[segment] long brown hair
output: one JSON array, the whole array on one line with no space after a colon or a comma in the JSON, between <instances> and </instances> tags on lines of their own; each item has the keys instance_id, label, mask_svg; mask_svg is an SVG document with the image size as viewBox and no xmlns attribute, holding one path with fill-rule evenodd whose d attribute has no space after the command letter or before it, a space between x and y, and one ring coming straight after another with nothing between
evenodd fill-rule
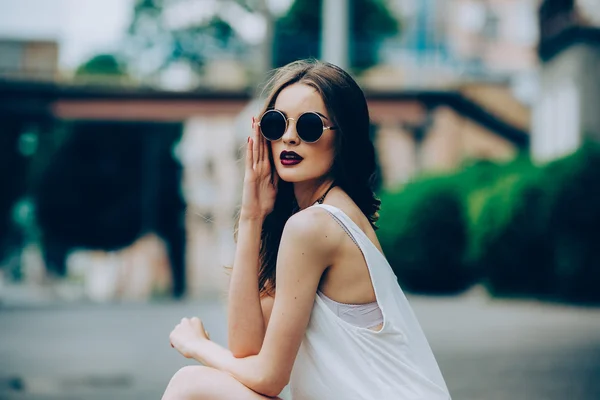
<instances>
[{"instance_id":1,"label":"long brown hair","mask_svg":"<svg viewBox=\"0 0 600 400\"><path fill-rule=\"evenodd\" d=\"M336 185L346 192L358 206L374 228L377 219L380 202L375 196L373 189L376 168L375 151L370 135L370 121L366 99L361 89L351 76L340 68L332 64L315 60L299 60L276 70L266 87L268 91L265 106L260 115L268 109L273 108L278 95L285 88L295 83L299 83L313 87L321 96L336 129L335 154L333 164L330 173ZM292 183L279 180L278 189L273 211L266 217L262 228L259 258L259 288L261 297L275 295L276 262L282 233L286 222L298 209L294 195ZM275 171L272 154L269 146L272 170Z\"/></svg>"}]
</instances>

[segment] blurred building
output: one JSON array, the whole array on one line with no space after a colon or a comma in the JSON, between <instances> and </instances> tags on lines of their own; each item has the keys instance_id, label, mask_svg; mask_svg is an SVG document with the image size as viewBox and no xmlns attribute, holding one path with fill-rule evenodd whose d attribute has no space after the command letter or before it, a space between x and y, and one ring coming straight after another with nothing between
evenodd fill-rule
<instances>
[{"instance_id":1,"label":"blurred building","mask_svg":"<svg viewBox=\"0 0 600 400\"><path fill-rule=\"evenodd\" d=\"M573 152L587 139L600 140L600 114L597 109L600 102L600 2L592 0L546 0L541 3L539 11L540 40L538 51L541 62L540 73L540 93L534 108L532 135L532 154L538 161L547 161Z\"/></svg>"},{"instance_id":2,"label":"blurred building","mask_svg":"<svg viewBox=\"0 0 600 400\"><path fill-rule=\"evenodd\" d=\"M538 0L393 0L393 4L401 16L402 34L400 38L388 43L383 54L383 61L401 70L402 80L392 83L406 87L445 87L458 82L471 81L502 82L512 89L515 97L521 102L530 103L534 93L537 62L535 51L537 40L536 12Z\"/></svg>"},{"instance_id":3,"label":"blurred building","mask_svg":"<svg viewBox=\"0 0 600 400\"><path fill-rule=\"evenodd\" d=\"M139 237L128 235L130 245L120 250L100 251L101 243L88 250L71 245L66 262L67 274L74 274L75 280L85 282L85 295L96 300L108 300L116 298L135 298L142 299L173 284L175 279L185 278L188 292L193 296L209 294L224 288L226 276L224 267L233 261L233 225L239 193L239 149L248 133L237 131L236 118L249 101L250 95L246 93L178 93L111 87L76 86L20 81L0 81L0 118L3 124L11 122L10 126L25 127L44 121L37 131L42 136L49 137L65 124L81 126L79 134L90 138L103 129L114 139L114 130L132 133L139 137L157 137L161 130L168 136L178 125L181 139L175 148L159 149L183 165L183 174L173 186L161 187L157 169L164 165L151 153L141 158L144 182L130 182L133 188L141 186L143 192L131 194L138 205L130 212L141 215L130 217L126 216L114 226L115 232L107 235L124 237L122 231L138 232ZM146 198L158 190L170 192L177 197L180 190L187 207L184 214L170 211L176 205ZM163 224L168 223L167 233L183 227L185 231L182 255L177 255L181 236L175 231L176 239L164 236ZM71 169L78 171L78 177L90 170L83 165L73 165ZM124 199L115 198L114 211L107 205L108 214L114 214ZM114 160L109 155L100 168L114 168ZM125 163L122 174L130 174L129 169L139 168L138 164ZM177 272L180 259L184 264L185 273ZM154 146L141 142L141 152ZM138 159L140 155L130 154L129 158ZM82 232L92 229L82 225ZM78 225L76 220L67 225ZM174 274L165 274L170 268ZM124 154L122 149L115 154ZM102 213L95 209L92 213Z\"/></svg>"},{"instance_id":4,"label":"blurred building","mask_svg":"<svg viewBox=\"0 0 600 400\"><path fill-rule=\"evenodd\" d=\"M27 40L0 38L0 78L4 78L38 80L52 80L57 77L58 67L59 48L57 41Z\"/></svg>"},{"instance_id":5,"label":"blurred building","mask_svg":"<svg viewBox=\"0 0 600 400\"><path fill-rule=\"evenodd\" d=\"M236 131L236 118L249 100L249 95L242 93L219 94L215 93L193 93L181 94L161 92L147 93L130 93L117 91L98 96L98 92L88 94L88 98L74 100L62 98L53 104L56 116L61 119L98 121L102 120L162 122L181 122L183 126L182 138L173 153L183 166L183 175L181 185L182 194L187 206L184 223L186 228L185 261L186 291L191 297L210 295L225 289L227 279L225 266L232 264L234 251L233 227L240 186L239 161L241 154L238 150L248 132Z\"/></svg>"},{"instance_id":6,"label":"blurred building","mask_svg":"<svg viewBox=\"0 0 600 400\"><path fill-rule=\"evenodd\" d=\"M490 0L484 1L462 0L454 0L445 4L450 16L447 31L448 35L447 40L454 56L468 65L467 69L482 75L503 75L507 76L533 71L537 64L535 49L538 35L536 23L536 12L537 0Z\"/></svg>"},{"instance_id":7,"label":"blurred building","mask_svg":"<svg viewBox=\"0 0 600 400\"><path fill-rule=\"evenodd\" d=\"M392 187L407 181L421 171L451 170L459 167L465 160L484 159L503 161L512 159L519 151L527 149L529 137L531 106L535 96L538 64L536 55L537 33L536 12L537 0L395 0L390 3L401 17L402 35L386 44L382 54L383 64L370 69L360 79L364 87L376 93L401 94L404 98L399 109L404 107L413 111L390 113L380 125L380 158L394 167L382 169L389 179L384 180L385 186ZM412 102L405 96L413 92Z\"/></svg>"},{"instance_id":8,"label":"blurred building","mask_svg":"<svg viewBox=\"0 0 600 400\"><path fill-rule=\"evenodd\" d=\"M42 115L47 126L67 121L97 131L103 126L128 131L174 129L172 124L181 124L181 139L171 153L184 167L180 185L165 188L174 192L179 186L185 203L185 239L184 261L186 288L190 296L209 295L222 292L226 287L227 277L225 267L234 261L233 227L240 198L245 138L250 134L251 116L259 112L260 107L246 92L168 92L110 87L89 87L17 82L0 82L1 98L10 98L11 102L1 102L12 117L35 121L35 115ZM510 98L504 87L478 87L472 84L459 90L437 91L399 91L391 93L367 93L381 167L384 186L390 188L403 184L422 171L446 171L459 167L465 159L509 160L528 143L526 114L519 108L507 108L508 119L477 98ZM165 254L174 249L168 238L151 231L138 238L129 247L116 251L79 250L67 258L69 272L78 275L85 283L86 296L98 300L108 300L112 298L146 298L157 290L165 290L172 278L164 271L173 270L173 258ZM155 182L156 167L154 162L145 161L143 180L147 183ZM178 216L169 214L166 218L177 223ZM140 207L153 207L151 201L141 203ZM150 209L149 220L160 219L160 215L153 216ZM148 193L158 190L150 186Z\"/></svg>"},{"instance_id":9,"label":"blurred building","mask_svg":"<svg viewBox=\"0 0 600 400\"><path fill-rule=\"evenodd\" d=\"M383 64L373 68L360 78L363 86L377 93L414 93L413 103L404 97L401 106L412 110L405 113L390 113L380 125L380 155L382 162L394 167L383 167L384 183L387 187L394 187L409 180L421 171L448 171L459 167L464 161L481 159L505 161L528 149L531 111L537 88L538 60L536 54L538 31L536 19L537 0L396 0L391 2L401 19L403 35L387 43L382 54Z\"/></svg>"},{"instance_id":10,"label":"blurred building","mask_svg":"<svg viewBox=\"0 0 600 400\"><path fill-rule=\"evenodd\" d=\"M527 108L515 101L506 87L486 85L464 85L460 90L438 91L408 91L393 93L373 93L369 95L369 109L376 133L376 146L381 168L383 186L387 189L395 189L423 172L448 172L459 169L466 161L485 160L500 162L511 161L520 151L526 151L529 143L529 112ZM487 106L483 99L495 98L493 104L505 107Z\"/></svg>"},{"instance_id":11,"label":"blurred building","mask_svg":"<svg viewBox=\"0 0 600 400\"><path fill-rule=\"evenodd\" d=\"M110 129L127 129L137 123L136 131L154 130L169 125L181 130L181 137L172 154L183 167L180 188L186 206L185 227L184 273L166 274L169 268L173 271L173 244L158 232L144 232L131 245L117 251L78 250L66 258L69 273L83 275L87 297L98 300L117 298L146 298L184 276L190 296L210 295L225 289L227 280L225 266L232 264L234 252L233 229L241 190L243 146L250 131L250 116L259 112L260 107L243 88L247 86L247 75L234 59L210 59L206 67L207 91L188 91L198 83L184 64L174 64L160 76L180 93L129 87L41 84L34 81L56 78L59 48L52 42L0 41L0 77L18 78L22 81L0 82L0 91L7 90L0 105L0 115L23 119L23 127L42 119L45 127L66 122L89 126L107 123ZM529 146L529 138L531 89L527 84L537 69L535 9L538 0L392 0L404 24L400 41L388 43L382 55L385 63L374 67L359 78L361 85L366 89L384 188L393 189L409 181L422 172L450 171L458 168L467 160L507 161ZM144 180L152 183L157 166L147 163ZM188 17L186 11L180 8L180 17ZM195 7L194 12L204 13L203 7Z\"/></svg>"}]
</instances>

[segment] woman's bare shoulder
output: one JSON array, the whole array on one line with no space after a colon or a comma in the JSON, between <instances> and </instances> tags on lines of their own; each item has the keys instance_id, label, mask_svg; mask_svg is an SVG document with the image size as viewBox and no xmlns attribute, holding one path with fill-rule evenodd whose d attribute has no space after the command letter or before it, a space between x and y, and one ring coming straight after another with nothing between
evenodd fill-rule
<instances>
[{"instance_id":1,"label":"woman's bare shoulder","mask_svg":"<svg viewBox=\"0 0 600 400\"><path fill-rule=\"evenodd\" d=\"M343 237L342 233L333 218L329 215L327 211L319 207L309 207L295 214L286 222L282 239L298 240L301 245L306 248L326 250L335 250Z\"/></svg>"}]
</instances>

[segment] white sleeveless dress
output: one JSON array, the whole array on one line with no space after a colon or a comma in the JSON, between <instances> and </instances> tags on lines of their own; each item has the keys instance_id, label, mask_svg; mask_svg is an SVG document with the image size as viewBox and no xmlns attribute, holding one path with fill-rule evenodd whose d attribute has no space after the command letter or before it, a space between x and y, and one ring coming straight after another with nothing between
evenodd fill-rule
<instances>
[{"instance_id":1,"label":"white sleeveless dress","mask_svg":"<svg viewBox=\"0 0 600 400\"><path fill-rule=\"evenodd\" d=\"M384 317L384 325L380 331L357 327L342 320L316 295L308 327L294 364L289 387L282 395L285 399L298 400L450 400L450 394L427 340L387 260L365 234L342 210L329 205L315 204L329 212L360 248L367 264L377 300Z\"/></svg>"}]
</instances>

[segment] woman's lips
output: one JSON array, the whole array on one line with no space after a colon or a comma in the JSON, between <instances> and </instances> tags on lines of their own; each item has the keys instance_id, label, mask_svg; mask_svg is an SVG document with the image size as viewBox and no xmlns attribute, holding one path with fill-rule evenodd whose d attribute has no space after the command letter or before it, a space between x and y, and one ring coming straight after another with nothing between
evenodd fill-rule
<instances>
[{"instance_id":1,"label":"woman's lips","mask_svg":"<svg viewBox=\"0 0 600 400\"><path fill-rule=\"evenodd\" d=\"M280 157L281 164L285 166L291 166L299 164L303 159L301 156L294 152L293 151L289 152L285 150L281 152Z\"/></svg>"},{"instance_id":2,"label":"woman's lips","mask_svg":"<svg viewBox=\"0 0 600 400\"><path fill-rule=\"evenodd\" d=\"M290 166L299 164L302 160L300 159L281 159L281 164L285 166Z\"/></svg>"}]
</instances>

